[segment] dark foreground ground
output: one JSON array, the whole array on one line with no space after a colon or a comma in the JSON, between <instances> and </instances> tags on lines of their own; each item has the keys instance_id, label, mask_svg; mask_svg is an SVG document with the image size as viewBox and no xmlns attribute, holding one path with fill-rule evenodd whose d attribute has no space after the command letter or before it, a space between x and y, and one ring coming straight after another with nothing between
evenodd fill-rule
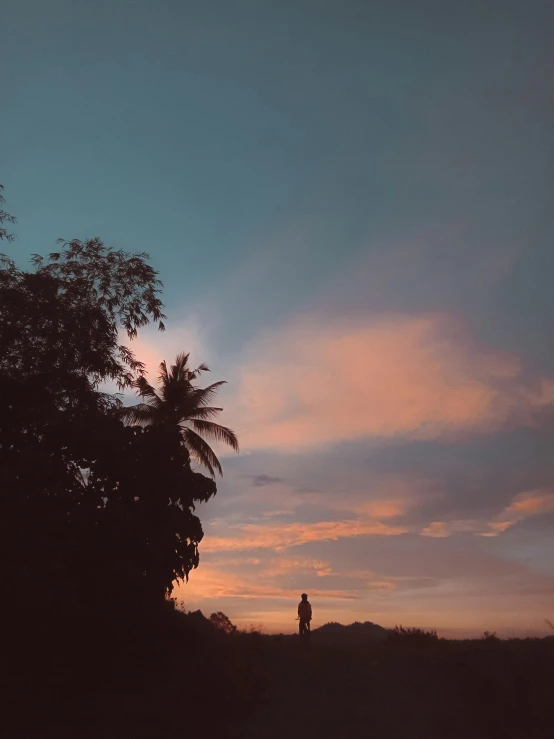
<instances>
[{"instance_id":1,"label":"dark foreground ground","mask_svg":"<svg viewBox=\"0 0 554 739\"><path fill-rule=\"evenodd\" d=\"M286 637L272 641L267 655L269 685L265 701L236 734L243 739L327 739L346 739L362 737L383 739L554 739L554 645L551 640L445 642L441 640L431 644L391 643L319 643L313 638L309 651L301 649L296 638Z\"/></svg>"},{"instance_id":2,"label":"dark foreground ground","mask_svg":"<svg viewBox=\"0 0 554 739\"><path fill-rule=\"evenodd\" d=\"M227 634L210 626L200 614L186 615L169 610L131 633L129 624L119 632L103 630L102 639L83 638L78 631L71 640L55 644L41 633L23 656L23 641L12 651L12 667L5 659L0 665L0 737L10 739L162 739L185 737L196 739L438 739L554 739L554 640L485 640L462 642L384 638L380 641L369 639L326 637L314 633L308 649L295 636L277 637L238 633ZM67 652L59 652L65 642Z\"/></svg>"}]
</instances>

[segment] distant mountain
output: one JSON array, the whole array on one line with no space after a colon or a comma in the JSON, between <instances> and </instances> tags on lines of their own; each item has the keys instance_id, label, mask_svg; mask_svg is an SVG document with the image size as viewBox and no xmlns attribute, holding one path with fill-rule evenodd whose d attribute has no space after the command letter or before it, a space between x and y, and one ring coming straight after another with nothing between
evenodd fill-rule
<instances>
[{"instance_id":1,"label":"distant mountain","mask_svg":"<svg viewBox=\"0 0 554 739\"><path fill-rule=\"evenodd\" d=\"M344 625L336 622L330 622L316 629L312 629L312 636L337 639L347 638L348 639L369 639L382 640L387 638L388 630L378 625L368 621L362 623L357 621L348 625Z\"/></svg>"}]
</instances>

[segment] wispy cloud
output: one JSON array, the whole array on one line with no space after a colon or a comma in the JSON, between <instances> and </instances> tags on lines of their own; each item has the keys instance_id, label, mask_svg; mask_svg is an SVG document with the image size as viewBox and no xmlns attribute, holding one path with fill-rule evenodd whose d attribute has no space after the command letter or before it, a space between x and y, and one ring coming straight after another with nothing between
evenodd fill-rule
<instances>
[{"instance_id":1,"label":"wispy cloud","mask_svg":"<svg viewBox=\"0 0 554 739\"><path fill-rule=\"evenodd\" d=\"M254 487L264 487L277 484L284 482L283 478L279 477L270 476L265 474L258 474L256 475L247 475L246 477L251 479L253 483Z\"/></svg>"},{"instance_id":2,"label":"wispy cloud","mask_svg":"<svg viewBox=\"0 0 554 739\"><path fill-rule=\"evenodd\" d=\"M362 536L398 536L408 531L407 527L397 526L390 526L381 522L364 522L355 520L345 521L324 521L313 523L296 523L277 525L273 526L269 525L248 524L231 529L228 536L206 536L202 542L201 549L205 552L238 551L243 550L266 549L280 550L289 547L302 545L311 542L333 540Z\"/></svg>"},{"instance_id":3,"label":"wispy cloud","mask_svg":"<svg viewBox=\"0 0 554 739\"><path fill-rule=\"evenodd\" d=\"M421 535L429 537L444 538L456 533L471 533L486 537L495 537L503 533L519 522L533 516L554 512L554 489L539 489L521 493L516 496L511 504L504 509L491 521L474 519L460 520L434 521L421 530Z\"/></svg>"},{"instance_id":4,"label":"wispy cloud","mask_svg":"<svg viewBox=\"0 0 554 739\"><path fill-rule=\"evenodd\" d=\"M522 493L516 497L510 506L506 509L505 513L516 518L522 518L538 514L554 512L554 490L550 489L539 489Z\"/></svg>"},{"instance_id":5,"label":"wispy cloud","mask_svg":"<svg viewBox=\"0 0 554 739\"><path fill-rule=\"evenodd\" d=\"M265 581L261 578L249 577L243 574L239 575L231 574L220 569L208 566L203 566L192 572L188 584L183 584L178 587L176 595L195 602L203 599L215 600L223 598L283 598L297 600L299 596L298 588L290 587L280 587L271 582ZM324 589L312 588L310 592L314 597L340 599L351 599L359 597L359 593L354 589Z\"/></svg>"},{"instance_id":6,"label":"wispy cloud","mask_svg":"<svg viewBox=\"0 0 554 739\"><path fill-rule=\"evenodd\" d=\"M357 509L371 518L384 519L396 518L404 515L421 501L415 495L410 498L377 499L364 501L358 504Z\"/></svg>"},{"instance_id":7,"label":"wispy cloud","mask_svg":"<svg viewBox=\"0 0 554 739\"><path fill-rule=\"evenodd\" d=\"M464 432L488 432L509 424L532 424L536 411L554 402L554 378L526 379L520 358L478 345L460 325L445 316L426 315L422 316L391 316L360 324L321 324L314 320L300 319L292 326L274 334L255 348L253 359L243 364L232 413L244 449L262 448L296 451L333 442L372 437L401 437L423 439L454 436Z\"/></svg>"},{"instance_id":8,"label":"wispy cloud","mask_svg":"<svg viewBox=\"0 0 554 739\"><path fill-rule=\"evenodd\" d=\"M513 526L517 523L531 517L554 512L554 490L550 488L546 488L523 492L515 497L511 504L507 507L498 515L494 521L489 524L491 532L483 535L494 536L505 531Z\"/></svg>"},{"instance_id":9,"label":"wispy cloud","mask_svg":"<svg viewBox=\"0 0 554 739\"><path fill-rule=\"evenodd\" d=\"M292 573L300 573L313 572L318 577L323 577L331 575L332 571L330 564L328 562L316 559L297 557L281 557L271 560L264 569L264 575L269 576L286 575Z\"/></svg>"},{"instance_id":10,"label":"wispy cloud","mask_svg":"<svg viewBox=\"0 0 554 739\"><path fill-rule=\"evenodd\" d=\"M466 520L434 521L424 527L421 531L422 536L438 538L445 538L457 533L471 533L475 534L485 532L489 529L487 522L474 519Z\"/></svg>"}]
</instances>

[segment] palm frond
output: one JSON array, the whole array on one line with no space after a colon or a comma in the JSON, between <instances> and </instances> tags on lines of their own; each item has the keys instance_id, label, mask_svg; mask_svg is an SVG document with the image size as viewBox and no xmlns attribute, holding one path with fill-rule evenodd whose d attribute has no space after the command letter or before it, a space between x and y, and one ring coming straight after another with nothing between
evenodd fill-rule
<instances>
[{"instance_id":1,"label":"palm frond","mask_svg":"<svg viewBox=\"0 0 554 739\"><path fill-rule=\"evenodd\" d=\"M238 439L232 430L212 421L223 409L210 405L218 390L227 382L223 381L216 382L205 388L196 387L193 382L201 373L209 371L209 367L203 363L194 370L189 367L189 353L181 352L170 366L165 360L160 363L158 376L159 386L158 391L143 377L137 379L134 386L145 402L123 410L122 417L129 423L145 425L152 424L174 424L179 428L183 443L188 449L192 457L207 468L213 477L216 471L221 475L222 471L221 465L216 455L204 437L228 444L232 448L238 452L239 446Z\"/></svg>"},{"instance_id":2,"label":"palm frond","mask_svg":"<svg viewBox=\"0 0 554 739\"><path fill-rule=\"evenodd\" d=\"M207 406L213 399L216 395L218 390L224 385L227 384L226 381L220 381L210 385L205 388L194 388L192 393L194 400L196 406Z\"/></svg>"},{"instance_id":3,"label":"palm frond","mask_svg":"<svg viewBox=\"0 0 554 739\"><path fill-rule=\"evenodd\" d=\"M229 428L213 422L204 420L191 419L190 422L193 428L200 434L205 437L211 438L217 441L225 443L231 447L234 451L239 451L239 442L234 432Z\"/></svg>"},{"instance_id":4,"label":"palm frond","mask_svg":"<svg viewBox=\"0 0 554 739\"><path fill-rule=\"evenodd\" d=\"M144 376L140 376L134 383L134 387L136 388L137 394L146 399L148 404L154 407L159 408L162 403L161 399L154 388Z\"/></svg>"},{"instance_id":5,"label":"palm frond","mask_svg":"<svg viewBox=\"0 0 554 739\"><path fill-rule=\"evenodd\" d=\"M197 379L198 376L203 372L209 372L210 370L208 366L204 363L203 363L193 370L192 369L189 373L189 378L191 381Z\"/></svg>"},{"instance_id":6,"label":"palm frond","mask_svg":"<svg viewBox=\"0 0 554 739\"><path fill-rule=\"evenodd\" d=\"M196 408L190 412L187 416L187 420L197 419L204 420L208 420L216 417L223 409L216 407L201 407Z\"/></svg>"},{"instance_id":7,"label":"palm frond","mask_svg":"<svg viewBox=\"0 0 554 739\"><path fill-rule=\"evenodd\" d=\"M188 368L188 362L190 354L182 352L176 356L175 364L171 365L170 372L170 379L178 381L187 381L190 370Z\"/></svg>"},{"instance_id":8,"label":"palm frond","mask_svg":"<svg viewBox=\"0 0 554 739\"><path fill-rule=\"evenodd\" d=\"M165 359L159 364L159 371L158 380L160 384L165 385L169 380L169 376Z\"/></svg>"},{"instance_id":9,"label":"palm frond","mask_svg":"<svg viewBox=\"0 0 554 739\"><path fill-rule=\"evenodd\" d=\"M149 425L154 422L156 415L156 409L151 405L142 403L133 406L123 407L117 410L117 415L126 423L130 425L138 425L142 426Z\"/></svg>"},{"instance_id":10,"label":"palm frond","mask_svg":"<svg viewBox=\"0 0 554 739\"><path fill-rule=\"evenodd\" d=\"M222 470L221 465L217 457L209 445L194 431L189 428L182 429L182 438L185 445L191 454L191 456L208 469L212 477L215 477L214 467L222 476Z\"/></svg>"}]
</instances>

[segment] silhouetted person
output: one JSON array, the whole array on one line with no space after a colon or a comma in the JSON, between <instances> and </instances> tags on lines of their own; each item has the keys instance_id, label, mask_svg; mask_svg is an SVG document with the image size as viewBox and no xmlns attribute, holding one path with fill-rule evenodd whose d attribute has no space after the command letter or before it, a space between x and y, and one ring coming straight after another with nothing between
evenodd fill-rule
<instances>
[{"instance_id":1,"label":"silhouetted person","mask_svg":"<svg viewBox=\"0 0 554 739\"><path fill-rule=\"evenodd\" d=\"M312 611L311 604L309 603L307 594L303 593L301 597L301 601L298 606L299 628L299 634L301 637L310 633L310 623L312 616Z\"/></svg>"}]
</instances>

